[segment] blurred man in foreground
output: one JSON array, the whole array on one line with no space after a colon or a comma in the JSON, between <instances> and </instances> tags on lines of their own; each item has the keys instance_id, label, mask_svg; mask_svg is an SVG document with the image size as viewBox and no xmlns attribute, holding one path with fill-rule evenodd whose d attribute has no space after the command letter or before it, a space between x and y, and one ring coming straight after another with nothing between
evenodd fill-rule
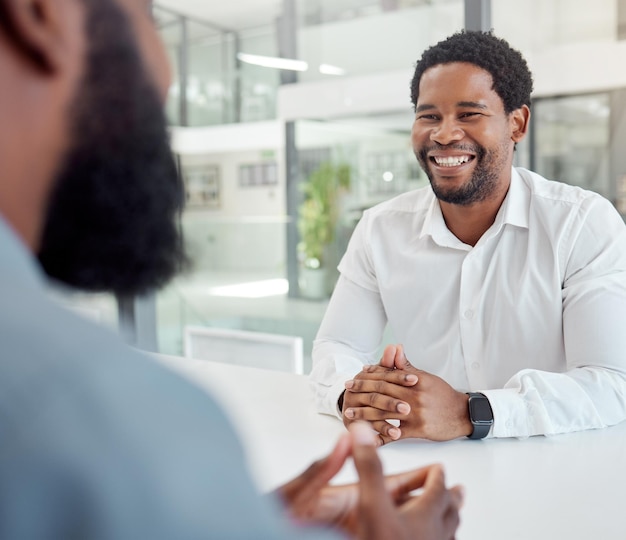
<instances>
[{"instance_id":1,"label":"blurred man in foreground","mask_svg":"<svg viewBox=\"0 0 626 540\"><path fill-rule=\"evenodd\" d=\"M167 63L150 17L148 0L0 0L0 341L2 345L0 373L0 537L25 539L58 538L141 539L154 538L256 538L331 537L334 530L357 538L452 538L457 527L461 489L446 489L441 468L437 466L384 478L371 430L360 424L338 442L332 453L278 491L278 497L259 497L245 469L242 450L223 414L208 396L118 341L116 337L68 313L48 299L42 268L56 280L88 290L136 294L164 284L183 263L183 252L174 222L182 204L181 189L169 150L162 107L169 82ZM361 478L358 484L333 488L327 484L351 454ZM420 497L409 493L423 487Z\"/></svg>"}]
</instances>

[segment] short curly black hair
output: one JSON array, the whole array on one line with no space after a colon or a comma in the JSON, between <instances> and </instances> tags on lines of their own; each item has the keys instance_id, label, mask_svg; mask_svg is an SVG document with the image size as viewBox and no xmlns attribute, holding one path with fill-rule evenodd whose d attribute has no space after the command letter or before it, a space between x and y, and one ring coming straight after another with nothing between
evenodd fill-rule
<instances>
[{"instance_id":1,"label":"short curly black hair","mask_svg":"<svg viewBox=\"0 0 626 540\"><path fill-rule=\"evenodd\" d=\"M465 62L473 64L485 70L491 74L493 81L493 88L502 100L507 114L524 105L530 106L531 102L530 98L533 88L533 79L527 64L520 52L512 48L505 40L494 36L492 32L474 31L461 31L427 49L417 63L411 85L411 101L415 109L419 94L419 86L422 76L426 70L436 65L457 62Z\"/></svg>"}]
</instances>

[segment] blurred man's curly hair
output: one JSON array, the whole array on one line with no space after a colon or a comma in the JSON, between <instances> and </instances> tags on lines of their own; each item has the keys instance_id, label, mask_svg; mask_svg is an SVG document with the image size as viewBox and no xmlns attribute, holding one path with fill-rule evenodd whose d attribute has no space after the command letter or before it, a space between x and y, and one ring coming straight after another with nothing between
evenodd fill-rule
<instances>
[{"instance_id":1,"label":"blurred man's curly hair","mask_svg":"<svg viewBox=\"0 0 626 540\"><path fill-rule=\"evenodd\" d=\"M485 70L491 74L493 81L493 88L502 100L507 114L525 104L530 107L530 97L533 87L532 75L524 58L504 40L495 36L491 32L473 31L461 31L427 49L417 63L411 85L411 101L415 109L419 94L419 86L422 76L427 69L437 65L458 62L465 62L473 64Z\"/></svg>"}]
</instances>

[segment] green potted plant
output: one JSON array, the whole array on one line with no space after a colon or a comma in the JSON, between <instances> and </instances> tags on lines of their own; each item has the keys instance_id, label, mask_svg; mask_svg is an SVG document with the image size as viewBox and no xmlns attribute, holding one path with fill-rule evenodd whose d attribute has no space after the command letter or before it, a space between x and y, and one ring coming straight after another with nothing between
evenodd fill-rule
<instances>
[{"instance_id":1,"label":"green potted plant","mask_svg":"<svg viewBox=\"0 0 626 540\"><path fill-rule=\"evenodd\" d=\"M328 247L334 240L340 208L340 194L350 189L351 177L351 170L349 165L344 163L334 164L330 162L325 162L312 172L303 187L304 195L304 200L299 209L298 229L300 236L299 250L302 256L303 264L300 271L300 285L302 295L311 298L322 298L328 296L327 267L326 262Z\"/></svg>"}]
</instances>

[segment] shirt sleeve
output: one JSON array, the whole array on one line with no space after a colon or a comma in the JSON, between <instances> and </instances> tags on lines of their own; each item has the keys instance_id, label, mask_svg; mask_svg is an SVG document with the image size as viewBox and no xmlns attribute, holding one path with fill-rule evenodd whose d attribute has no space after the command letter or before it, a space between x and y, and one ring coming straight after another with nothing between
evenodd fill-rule
<instances>
[{"instance_id":1,"label":"shirt sleeve","mask_svg":"<svg viewBox=\"0 0 626 540\"><path fill-rule=\"evenodd\" d=\"M336 402L344 389L344 382L358 373L365 364L373 364L378 362L377 353L386 323L386 316L379 293L361 287L341 274L314 342L312 352L313 368L310 379L318 412L342 418ZM359 313L358 318L353 315Z\"/></svg>"},{"instance_id":2,"label":"shirt sleeve","mask_svg":"<svg viewBox=\"0 0 626 540\"><path fill-rule=\"evenodd\" d=\"M563 312L563 336L567 370L561 374L535 370L522 370L512 377L502 389L485 391L494 412L494 423L490 437L525 437L540 434L548 435L604 427L616 424L626 419L626 228L622 219L610 203L599 197L593 197L572 220L569 237L562 240L559 256L566 270L562 290Z\"/></svg>"}]
</instances>

